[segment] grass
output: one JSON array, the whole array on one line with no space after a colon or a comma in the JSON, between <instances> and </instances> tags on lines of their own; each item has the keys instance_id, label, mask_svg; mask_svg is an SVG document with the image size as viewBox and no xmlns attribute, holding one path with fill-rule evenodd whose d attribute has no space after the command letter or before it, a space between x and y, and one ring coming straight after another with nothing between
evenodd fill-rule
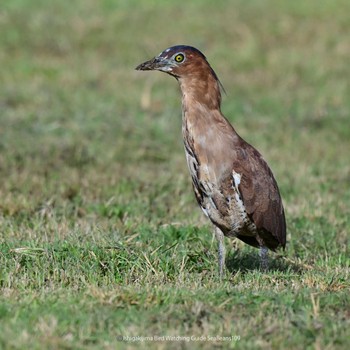
<instances>
[{"instance_id":1,"label":"grass","mask_svg":"<svg viewBox=\"0 0 350 350\"><path fill-rule=\"evenodd\" d=\"M349 3L341 0L333 1L193 1L189 4L170 1L69 1L53 2L15 0L2 5L0 12L0 287L0 349L34 348L95 349L134 348L142 343L146 348L211 347L246 349L348 349L350 342L349 258L350 204L350 132ZM176 81L164 75L135 72L133 67L169 46L182 43L191 44L203 50L228 91L223 101L223 111L242 136L258 148L269 162L279 183L286 209L288 232L288 245L285 254L272 255L271 268L266 274L258 270L256 250L236 241L225 241L228 250L227 273L223 282L217 280L216 245L207 222L198 209L192 193L182 148L180 98Z\"/></svg>"}]
</instances>

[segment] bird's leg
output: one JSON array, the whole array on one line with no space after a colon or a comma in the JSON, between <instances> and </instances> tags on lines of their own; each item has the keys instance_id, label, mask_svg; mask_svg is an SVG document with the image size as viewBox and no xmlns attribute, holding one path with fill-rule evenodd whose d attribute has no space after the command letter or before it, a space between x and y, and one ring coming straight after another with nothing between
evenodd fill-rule
<instances>
[{"instance_id":1,"label":"bird's leg","mask_svg":"<svg viewBox=\"0 0 350 350\"><path fill-rule=\"evenodd\" d=\"M267 271L268 269L269 262L268 259L268 248L265 246L260 246L259 257L260 255L260 267L263 271Z\"/></svg>"},{"instance_id":2,"label":"bird's leg","mask_svg":"<svg viewBox=\"0 0 350 350\"><path fill-rule=\"evenodd\" d=\"M218 241L218 251L219 271L219 277L221 281L222 277L225 265L225 254L224 235L222 231L217 227L214 228L216 238Z\"/></svg>"}]
</instances>

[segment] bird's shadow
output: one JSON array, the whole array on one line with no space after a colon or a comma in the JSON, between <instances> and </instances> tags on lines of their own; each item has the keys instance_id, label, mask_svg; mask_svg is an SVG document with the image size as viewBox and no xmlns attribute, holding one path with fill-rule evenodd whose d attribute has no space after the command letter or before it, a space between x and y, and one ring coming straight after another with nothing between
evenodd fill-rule
<instances>
[{"instance_id":1,"label":"bird's shadow","mask_svg":"<svg viewBox=\"0 0 350 350\"><path fill-rule=\"evenodd\" d=\"M227 270L231 273L235 273L239 271L242 273L246 273L250 271L261 270L259 253L258 251L250 252L239 250L237 250L227 256L226 262L226 266ZM301 273L303 269L302 267L292 262L284 260L283 256L273 254L269 254L269 264L267 272L272 272L274 271L284 273Z\"/></svg>"}]
</instances>

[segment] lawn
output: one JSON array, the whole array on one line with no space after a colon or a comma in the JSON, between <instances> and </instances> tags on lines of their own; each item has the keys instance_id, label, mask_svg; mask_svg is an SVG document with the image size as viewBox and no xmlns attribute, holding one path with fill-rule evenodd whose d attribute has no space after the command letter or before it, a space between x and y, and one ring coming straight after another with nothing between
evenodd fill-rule
<instances>
[{"instance_id":1,"label":"lawn","mask_svg":"<svg viewBox=\"0 0 350 350\"><path fill-rule=\"evenodd\" d=\"M348 349L350 345L350 161L350 21L350 2L343 0L302 1L252 0L179 2L175 1L78 0L74 1L12 0L0 5L0 349L101 349L132 348L142 345L146 348L325 349ZM218 280L216 243L209 224L196 205L184 156L181 132L181 98L176 80L163 74L134 71L137 65L176 43L194 45L204 52L225 87L222 110L241 135L261 151L273 170L279 184L285 207L288 231L286 251L271 255L270 269L266 272L259 270L258 251L236 240L226 239L227 269L223 282Z\"/></svg>"}]
</instances>

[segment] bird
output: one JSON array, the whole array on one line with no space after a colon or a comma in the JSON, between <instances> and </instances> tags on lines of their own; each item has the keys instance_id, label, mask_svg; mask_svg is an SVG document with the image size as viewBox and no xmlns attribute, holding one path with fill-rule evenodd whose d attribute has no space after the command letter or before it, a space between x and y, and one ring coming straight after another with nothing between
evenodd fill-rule
<instances>
[{"instance_id":1,"label":"bird","mask_svg":"<svg viewBox=\"0 0 350 350\"><path fill-rule=\"evenodd\" d=\"M221 111L221 104L223 87L218 77L203 53L194 47L186 45L176 45L166 49L153 58L138 65L135 69L141 71L157 71L164 72L176 78L179 84L182 95L182 133L186 158L196 200L204 213L212 223L214 228L214 233L218 243L218 271L221 280L225 269L225 251L224 237L237 238L249 245L260 249L260 268L265 272L268 268L268 250L275 251L286 246L286 225L284 209L278 185L270 168L258 150L242 138Z\"/></svg>"}]
</instances>

